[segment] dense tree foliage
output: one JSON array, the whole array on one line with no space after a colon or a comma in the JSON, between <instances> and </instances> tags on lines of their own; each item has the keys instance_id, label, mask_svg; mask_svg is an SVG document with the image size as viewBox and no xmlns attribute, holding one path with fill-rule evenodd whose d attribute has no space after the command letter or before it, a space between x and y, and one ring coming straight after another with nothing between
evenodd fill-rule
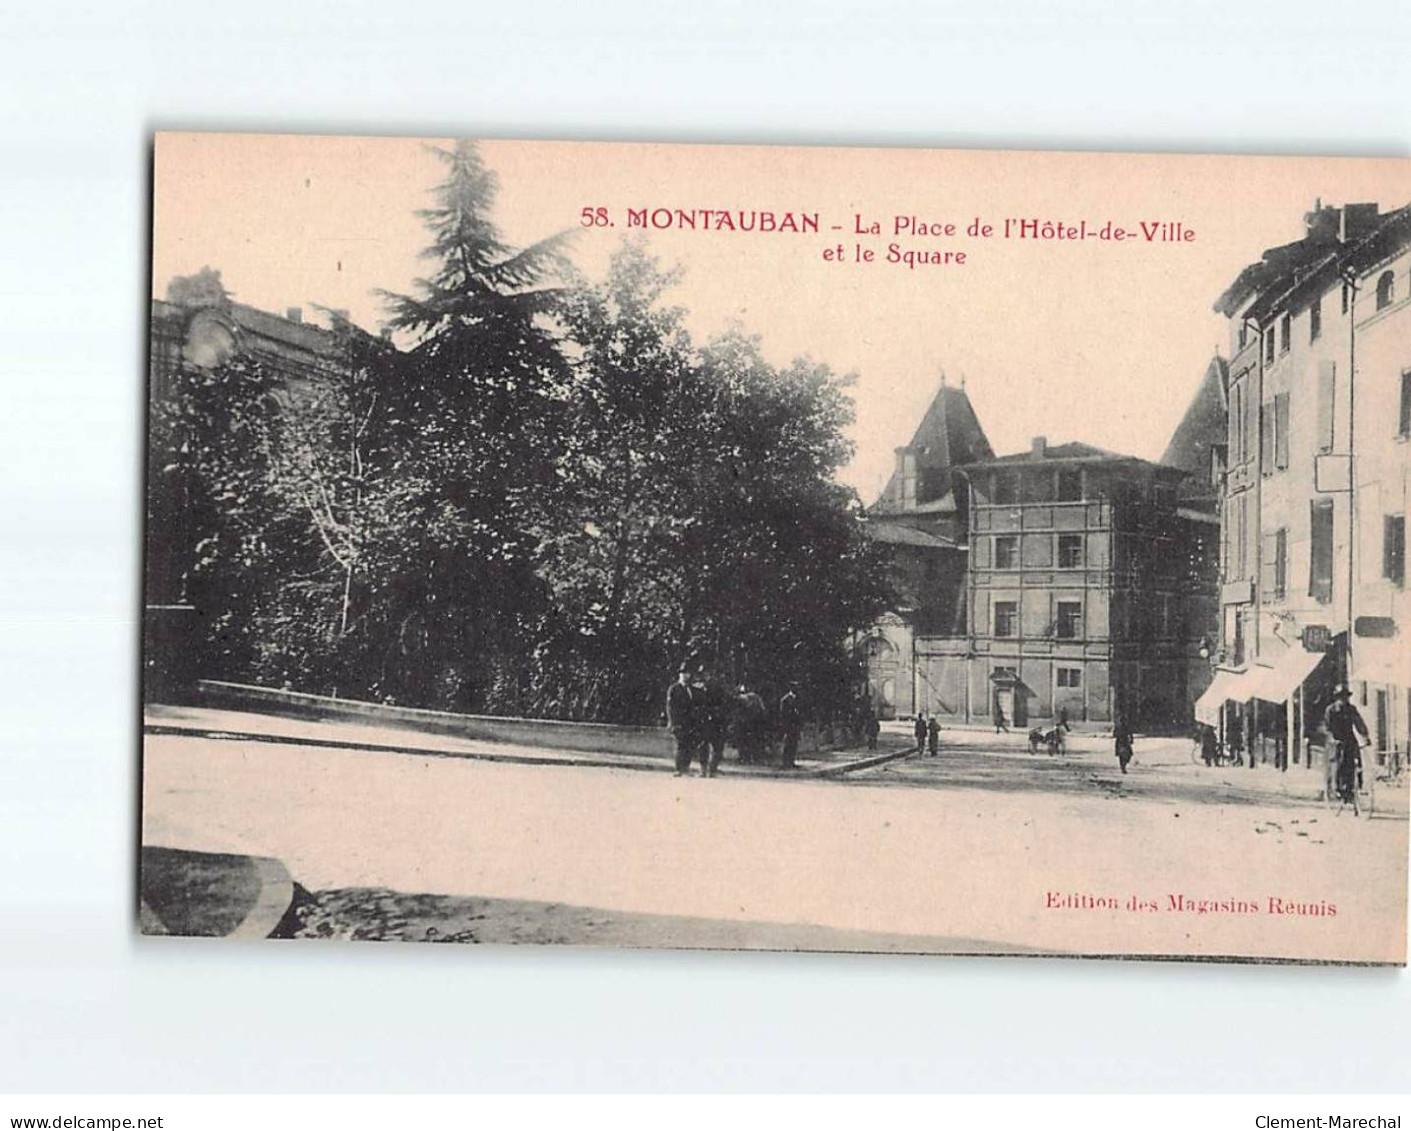
<instances>
[{"instance_id":1,"label":"dense tree foliage","mask_svg":"<svg viewBox=\"0 0 1411 1131\"><path fill-rule=\"evenodd\" d=\"M664 301L677 281L638 241L623 244L601 282L576 277L557 238L520 250L505 245L490 219L497 186L472 144L441 152L448 174L426 213L433 269L412 296L388 296L404 350L338 322L348 378L292 382L247 359L176 373L169 402L155 408L150 522L153 544L185 544L184 596L205 615L203 669L226 677L440 708L643 722L656 721L664 686L682 658L714 661L728 676L774 692L790 681L815 705L846 702L855 680L844 639L887 605L886 568L861 531L857 498L834 478L851 453L843 432L852 419L846 379L805 358L781 369L766 362L758 342L737 329L699 347L685 330L685 312Z\"/></svg>"}]
</instances>

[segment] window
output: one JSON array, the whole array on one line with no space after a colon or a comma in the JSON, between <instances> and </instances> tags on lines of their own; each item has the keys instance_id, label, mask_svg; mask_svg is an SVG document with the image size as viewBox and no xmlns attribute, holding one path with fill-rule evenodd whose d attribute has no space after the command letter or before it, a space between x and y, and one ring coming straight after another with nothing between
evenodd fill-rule
<instances>
[{"instance_id":1,"label":"window","mask_svg":"<svg viewBox=\"0 0 1411 1131\"><path fill-rule=\"evenodd\" d=\"M1019 565L1019 541L1018 536L996 536L994 540L994 569L1017 569Z\"/></svg>"},{"instance_id":2,"label":"window","mask_svg":"<svg viewBox=\"0 0 1411 1131\"><path fill-rule=\"evenodd\" d=\"M1237 509L1236 545L1235 550L1236 560L1235 564L1236 568L1235 578L1247 578L1248 558L1248 492L1243 492L1238 496Z\"/></svg>"},{"instance_id":3,"label":"window","mask_svg":"<svg viewBox=\"0 0 1411 1131\"><path fill-rule=\"evenodd\" d=\"M1042 469L1029 472L1022 477L1023 498L1025 502L1036 503L1043 503L1052 501L1053 491L1053 482L1052 473L1046 469Z\"/></svg>"},{"instance_id":4,"label":"window","mask_svg":"<svg viewBox=\"0 0 1411 1131\"><path fill-rule=\"evenodd\" d=\"M1275 359L1275 338L1273 329L1271 326L1265 333L1265 360L1266 364L1272 364Z\"/></svg>"},{"instance_id":5,"label":"window","mask_svg":"<svg viewBox=\"0 0 1411 1131\"><path fill-rule=\"evenodd\" d=\"M1277 470L1283 470L1289 468L1290 454L1290 402L1288 393L1277 393L1274 399L1274 465Z\"/></svg>"},{"instance_id":6,"label":"window","mask_svg":"<svg viewBox=\"0 0 1411 1131\"><path fill-rule=\"evenodd\" d=\"M1404 437L1411 436L1411 370L1404 370L1401 376L1399 423L1399 434Z\"/></svg>"},{"instance_id":7,"label":"window","mask_svg":"<svg viewBox=\"0 0 1411 1131\"><path fill-rule=\"evenodd\" d=\"M1334 546L1333 542L1334 516L1333 499L1315 499L1310 501L1310 558L1309 595L1319 602L1326 604L1332 600Z\"/></svg>"},{"instance_id":8,"label":"window","mask_svg":"<svg viewBox=\"0 0 1411 1131\"><path fill-rule=\"evenodd\" d=\"M993 491L994 503L999 504L1015 504L1018 500L1018 489L1017 476L1012 473L1001 472L994 475Z\"/></svg>"},{"instance_id":9,"label":"window","mask_svg":"<svg viewBox=\"0 0 1411 1131\"><path fill-rule=\"evenodd\" d=\"M994 605L994 636L1001 638L1011 638L1017 636L1017 601L996 601Z\"/></svg>"},{"instance_id":10,"label":"window","mask_svg":"<svg viewBox=\"0 0 1411 1131\"><path fill-rule=\"evenodd\" d=\"M1274 404L1266 401L1259 408L1259 469L1265 475L1274 475Z\"/></svg>"},{"instance_id":11,"label":"window","mask_svg":"<svg viewBox=\"0 0 1411 1131\"><path fill-rule=\"evenodd\" d=\"M1376 309L1381 310L1392 304L1395 298L1394 271L1388 270L1379 277L1376 290Z\"/></svg>"},{"instance_id":12,"label":"window","mask_svg":"<svg viewBox=\"0 0 1411 1131\"><path fill-rule=\"evenodd\" d=\"M1061 688L1081 688L1081 678L1082 672L1080 668L1058 667L1056 671L1056 678L1057 686Z\"/></svg>"},{"instance_id":13,"label":"window","mask_svg":"<svg viewBox=\"0 0 1411 1131\"><path fill-rule=\"evenodd\" d=\"M1261 592L1264 599L1272 602L1283 601L1286 596L1287 566L1287 528L1280 528L1264 535L1263 557L1261 564Z\"/></svg>"},{"instance_id":14,"label":"window","mask_svg":"<svg viewBox=\"0 0 1411 1131\"><path fill-rule=\"evenodd\" d=\"M1233 501L1226 498L1223 507L1220 534L1221 539L1220 556L1222 580L1233 580L1232 565L1232 551L1233 539L1232 535L1235 509Z\"/></svg>"},{"instance_id":15,"label":"window","mask_svg":"<svg viewBox=\"0 0 1411 1131\"><path fill-rule=\"evenodd\" d=\"M1081 635L1082 615L1082 603L1078 601L1058 601L1056 608L1056 636L1060 639L1076 639Z\"/></svg>"},{"instance_id":16,"label":"window","mask_svg":"<svg viewBox=\"0 0 1411 1131\"><path fill-rule=\"evenodd\" d=\"M1258 430L1259 426L1259 403L1254 399L1252 382L1243 405L1245 434L1243 438L1244 450L1244 460L1249 461L1257 461L1259 456L1258 446L1259 440Z\"/></svg>"},{"instance_id":17,"label":"window","mask_svg":"<svg viewBox=\"0 0 1411 1131\"><path fill-rule=\"evenodd\" d=\"M1084 564L1084 536L1080 534L1059 534L1058 539L1058 567L1066 569L1081 568Z\"/></svg>"},{"instance_id":18,"label":"window","mask_svg":"<svg viewBox=\"0 0 1411 1131\"><path fill-rule=\"evenodd\" d=\"M1234 388L1230 415L1229 444L1233 466L1239 466L1244 462L1243 441L1243 407L1246 384L1243 373Z\"/></svg>"},{"instance_id":19,"label":"window","mask_svg":"<svg viewBox=\"0 0 1411 1131\"><path fill-rule=\"evenodd\" d=\"M1331 453L1334 443L1336 371L1335 362L1321 361L1319 367L1318 381L1317 426L1317 453Z\"/></svg>"},{"instance_id":20,"label":"window","mask_svg":"<svg viewBox=\"0 0 1411 1131\"><path fill-rule=\"evenodd\" d=\"M1058 471L1057 484L1057 501L1079 501L1083 499L1082 469L1068 469Z\"/></svg>"},{"instance_id":21,"label":"window","mask_svg":"<svg viewBox=\"0 0 1411 1131\"><path fill-rule=\"evenodd\" d=\"M1399 588L1404 585L1404 558L1405 552L1404 531L1404 515L1389 515L1384 517L1383 560L1383 576Z\"/></svg>"},{"instance_id":22,"label":"window","mask_svg":"<svg viewBox=\"0 0 1411 1131\"><path fill-rule=\"evenodd\" d=\"M1314 300L1309 311L1309 342L1315 342L1321 335L1321 297Z\"/></svg>"},{"instance_id":23,"label":"window","mask_svg":"<svg viewBox=\"0 0 1411 1131\"><path fill-rule=\"evenodd\" d=\"M1238 350L1243 350L1247 344L1248 338L1248 323L1241 321L1237 333L1237 346Z\"/></svg>"},{"instance_id":24,"label":"window","mask_svg":"<svg viewBox=\"0 0 1411 1131\"><path fill-rule=\"evenodd\" d=\"M1281 354L1289 351L1291 344L1291 313L1285 313L1280 320L1279 338L1280 342L1279 350Z\"/></svg>"}]
</instances>

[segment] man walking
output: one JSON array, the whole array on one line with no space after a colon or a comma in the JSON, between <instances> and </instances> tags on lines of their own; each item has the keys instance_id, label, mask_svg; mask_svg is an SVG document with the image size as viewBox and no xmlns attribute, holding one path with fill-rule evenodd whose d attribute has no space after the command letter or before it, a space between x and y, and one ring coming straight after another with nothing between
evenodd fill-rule
<instances>
[{"instance_id":1,"label":"man walking","mask_svg":"<svg viewBox=\"0 0 1411 1131\"><path fill-rule=\"evenodd\" d=\"M938 755L940 735L940 726L937 718L933 714L930 719L928 730L929 746L929 753L932 758Z\"/></svg>"},{"instance_id":2,"label":"man walking","mask_svg":"<svg viewBox=\"0 0 1411 1131\"><path fill-rule=\"evenodd\" d=\"M728 696L715 666L707 665L704 687L701 692L702 724L700 730L700 758L703 776L715 777L722 761L725 746L729 704Z\"/></svg>"},{"instance_id":3,"label":"man walking","mask_svg":"<svg viewBox=\"0 0 1411 1131\"><path fill-rule=\"evenodd\" d=\"M1128 771L1127 767L1133 757L1134 747L1134 736L1130 726L1123 717L1119 716L1119 720L1114 727L1114 741L1115 751L1121 771L1125 775Z\"/></svg>"},{"instance_id":4,"label":"man walking","mask_svg":"<svg viewBox=\"0 0 1411 1131\"><path fill-rule=\"evenodd\" d=\"M924 755L927 741L928 729L925 716L918 713L915 720L913 731L918 754Z\"/></svg>"},{"instance_id":5,"label":"man walking","mask_svg":"<svg viewBox=\"0 0 1411 1131\"><path fill-rule=\"evenodd\" d=\"M786 769L796 769L795 763L802 727L802 716L795 690L791 686L781 700L779 706L779 719L783 742L782 767Z\"/></svg>"},{"instance_id":6,"label":"man walking","mask_svg":"<svg viewBox=\"0 0 1411 1131\"><path fill-rule=\"evenodd\" d=\"M675 776L680 777L689 771L693 753L693 746L696 739L695 700L690 684L689 666L683 662L678 671L677 678L668 690L666 707L668 728L675 738Z\"/></svg>"},{"instance_id":7,"label":"man walking","mask_svg":"<svg viewBox=\"0 0 1411 1131\"><path fill-rule=\"evenodd\" d=\"M739 760L742 765L753 764L760 761L767 710L763 698L745 684L741 684L738 690L736 718L736 740L739 751Z\"/></svg>"},{"instance_id":8,"label":"man walking","mask_svg":"<svg viewBox=\"0 0 1411 1131\"><path fill-rule=\"evenodd\" d=\"M876 750L878 746L878 740L880 732L880 724L875 714L870 708L865 713L864 728L868 750Z\"/></svg>"}]
</instances>

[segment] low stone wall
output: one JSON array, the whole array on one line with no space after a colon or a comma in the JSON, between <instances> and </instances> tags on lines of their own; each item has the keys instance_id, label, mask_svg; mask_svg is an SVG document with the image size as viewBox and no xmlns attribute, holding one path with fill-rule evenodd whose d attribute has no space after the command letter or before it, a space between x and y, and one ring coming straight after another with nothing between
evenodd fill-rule
<instances>
[{"instance_id":1,"label":"low stone wall","mask_svg":"<svg viewBox=\"0 0 1411 1131\"><path fill-rule=\"evenodd\" d=\"M630 754L667 758L673 753L672 738L665 729L567 721L461 714L364 702L240 684L204 680L199 683L199 698L203 706L232 710L243 710L323 721L341 721L411 730L490 742L586 752Z\"/></svg>"},{"instance_id":2,"label":"low stone wall","mask_svg":"<svg viewBox=\"0 0 1411 1131\"><path fill-rule=\"evenodd\" d=\"M629 754L670 759L674 754L674 739L664 727L647 727L514 717L472 715L387 705L221 681L201 680L197 686L198 704L216 709L239 710L319 721L338 721L403 729L490 742L590 753ZM830 747L814 725L806 725L800 743L801 753L815 753Z\"/></svg>"}]
</instances>

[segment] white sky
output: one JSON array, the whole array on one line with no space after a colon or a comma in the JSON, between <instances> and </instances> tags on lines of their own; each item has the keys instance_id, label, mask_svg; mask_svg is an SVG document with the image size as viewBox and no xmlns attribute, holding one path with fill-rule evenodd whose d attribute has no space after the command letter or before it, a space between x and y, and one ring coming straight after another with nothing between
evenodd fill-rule
<instances>
[{"instance_id":1,"label":"white sky","mask_svg":"<svg viewBox=\"0 0 1411 1131\"><path fill-rule=\"evenodd\" d=\"M629 206L820 211L823 232L804 236L662 231L651 236L656 253L687 271L674 299L691 310L691 330L703 339L738 318L777 363L804 354L857 375L857 457L841 476L871 502L892 466L894 447L908 441L945 371L952 384L963 378L992 445L1001 453L1026 447L1033 434L1158 459L1216 348L1226 351L1224 324L1210 306L1239 270L1269 246L1297 239L1312 202L1378 201L1386 211L1411 200L1411 163L1395 160L1043 154L958 151L676 146L486 141L481 151L502 182L495 216L507 240L518 245L576 226L582 206L607 206L617 227L580 231L572 255L586 273L599 277L625 228ZM349 310L355 322L375 330L386 316L374 290L408 291L427 264L417 256L427 236L415 214L444 170L419 140L162 134L158 140L154 199L153 294L161 297L171 276L213 266L239 301L274 311L316 304ZM965 250L965 267L853 266L823 261L824 246L854 244L853 215L860 212L883 223L884 237L866 241L884 256L896 213L965 226L978 216L998 226L1006 216L1136 225L1141 221L1179 221L1197 233L1191 244L1050 243L894 237L915 250Z\"/></svg>"}]
</instances>

